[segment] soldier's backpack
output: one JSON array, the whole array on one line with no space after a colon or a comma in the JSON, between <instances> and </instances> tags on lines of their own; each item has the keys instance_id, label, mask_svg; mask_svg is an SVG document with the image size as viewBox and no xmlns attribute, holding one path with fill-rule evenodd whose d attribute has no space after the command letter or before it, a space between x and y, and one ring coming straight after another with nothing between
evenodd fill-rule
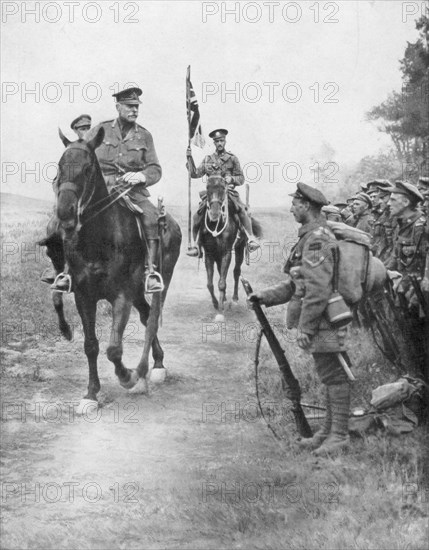
<instances>
[{"instance_id":1,"label":"soldier's backpack","mask_svg":"<svg viewBox=\"0 0 429 550\"><path fill-rule=\"evenodd\" d=\"M364 294L382 289L387 276L387 272L383 263L372 255L371 249L371 239L368 233L339 222L327 221L328 225L335 236L337 240L339 252L339 272L338 291L349 305L357 304L362 298Z\"/></svg>"}]
</instances>

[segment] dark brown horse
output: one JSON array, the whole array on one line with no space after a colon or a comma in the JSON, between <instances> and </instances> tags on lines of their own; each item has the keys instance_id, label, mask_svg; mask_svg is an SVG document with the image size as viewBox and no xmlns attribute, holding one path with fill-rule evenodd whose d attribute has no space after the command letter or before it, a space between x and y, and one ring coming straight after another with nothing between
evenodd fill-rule
<instances>
[{"instance_id":1,"label":"dark brown horse","mask_svg":"<svg viewBox=\"0 0 429 550\"><path fill-rule=\"evenodd\" d=\"M57 269L62 270L66 261L72 279L76 305L82 321L84 333L84 347L89 366L89 378L88 391L84 399L95 401L100 388L97 366L99 347L95 329L97 301L107 299L112 306L112 322L107 357L115 364L115 372L122 386L129 389L137 385L145 387L150 376L148 355L152 346L155 369L163 368L164 354L157 337L159 317L180 251L181 233L179 226L171 216L167 214L163 242L162 271L165 287L162 293L153 294L151 304L146 301L144 290L145 248L142 243L134 213L113 200L115 195L109 194L95 152L105 136L102 128L89 143L82 140L71 143L60 133L66 149L59 162L57 181L58 192L56 213L59 221L59 233L61 240L46 241L50 255ZM122 340L132 306L138 310L141 322L146 326L144 348L137 370L129 370L122 362ZM71 332L62 312L62 295L54 292L54 303L58 314L61 333L70 338Z\"/></svg>"},{"instance_id":2,"label":"dark brown horse","mask_svg":"<svg viewBox=\"0 0 429 550\"><path fill-rule=\"evenodd\" d=\"M226 280L232 257L232 251L235 251L234 282L233 301L237 302L239 281L247 240L246 236L242 230L238 238L239 226L239 221L228 198L228 192L227 185L223 177L217 175L208 177L207 184L207 206L202 225L200 243L205 252L205 263L207 274L207 287L210 293L214 308L220 312L216 319L220 321L223 320L224 306L226 299ZM218 269L219 277L218 287L219 291L219 300L215 297L213 281L215 263ZM255 236L261 237L261 228L259 223L252 217L252 228Z\"/></svg>"}]
</instances>

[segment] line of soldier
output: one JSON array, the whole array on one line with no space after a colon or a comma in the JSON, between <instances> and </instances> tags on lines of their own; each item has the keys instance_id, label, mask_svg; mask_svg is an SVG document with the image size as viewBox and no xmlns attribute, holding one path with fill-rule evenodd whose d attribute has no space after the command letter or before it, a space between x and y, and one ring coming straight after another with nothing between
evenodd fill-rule
<instances>
[{"instance_id":1,"label":"line of soldier","mask_svg":"<svg viewBox=\"0 0 429 550\"><path fill-rule=\"evenodd\" d=\"M340 221L370 234L372 238L372 254L382 260L392 277L397 273L398 285L397 292L400 297L402 308L407 308L409 313L417 317L423 317L425 307L412 280L418 283L423 293L427 292L428 276L429 225L428 221L429 207L429 177L421 176L416 186L406 181L398 181L393 184L384 179L375 179L362 186L359 192L344 203L338 203L324 207L326 217L331 220Z\"/></svg>"},{"instance_id":2,"label":"line of soldier","mask_svg":"<svg viewBox=\"0 0 429 550\"><path fill-rule=\"evenodd\" d=\"M291 213L301 226L298 232L298 242L293 248L284 268L286 279L275 286L256 291L248 298L251 304L254 300L268 307L288 303L287 318L288 328L297 328L297 342L300 347L312 353L317 373L325 389L326 414L321 427L312 438L301 440L300 446L313 451L318 456L335 453L349 446L348 423L350 410L351 390L346 368L351 366L345 338L345 327L337 328L330 323L326 316L328 302L332 292L331 285L334 276L332 262L325 261L331 246L336 249L336 238L327 224L328 220L341 221L372 235L372 252L385 263L390 278L395 281L394 292L398 305L407 321L414 348L418 348L416 370L427 376L428 349L427 318L427 305L428 259L428 228L424 211L429 200L429 177L418 180L420 189L408 182L397 181L394 185L385 180L373 180L346 203L331 205L320 191L303 183L298 183L292 202ZM296 269L299 277L293 276Z\"/></svg>"}]
</instances>

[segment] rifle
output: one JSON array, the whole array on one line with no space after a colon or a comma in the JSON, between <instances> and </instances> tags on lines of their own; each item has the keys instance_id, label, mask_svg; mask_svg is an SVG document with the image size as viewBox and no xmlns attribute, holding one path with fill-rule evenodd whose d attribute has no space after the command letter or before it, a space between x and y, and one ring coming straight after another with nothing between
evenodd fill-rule
<instances>
[{"instance_id":1,"label":"rifle","mask_svg":"<svg viewBox=\"0 0 429 550\"><path fill-rule=\"evenodd\" d=\"M305 438L312 437L312 432L304 413L300 402L301 396L301 390L299 384L292 371L290 365L280 344L261 306L258 302L252 302L253 309L260 324L263 332L280 369L282 376L282 383L283 389L287 391L289 397L292 402L292 411L294 415L297 429L300 435ZM249 282L243 277L240 278L247 296L251 294L253 290Z\"/></svg>"},{"instance_id":2,"label":"rifle","mask_svg":"<svg viewBox=\"0 0 429 550\"><path fill-rule=\"evenodd\" d=\"M429 318L428 314L429 308L429 306L426 300L419 282L416 276L414 275L410 275L409 277L411 282L417 298L421 308L424 313L424 314L427 319Z\"/></svg>"},{"instance_id":3,"label":"rifle","mask_svg":"<svg viewBox=\"0 0 429 550\"><path fill-rule=\"evenodd\" d=\"M401 366L401 359L400 361L401 353L399 347L392 333L392 329L388 324L386 320L380 312L379 314L377 307L373 302L371 297L367 296L365 300L365 306L369 314L370 326L374 341L380 350L390 362L397 366ZM379 345L376 338L372 321L374 321L378 329L383 343L383 347Z\"/></svg>"}]
</instances>

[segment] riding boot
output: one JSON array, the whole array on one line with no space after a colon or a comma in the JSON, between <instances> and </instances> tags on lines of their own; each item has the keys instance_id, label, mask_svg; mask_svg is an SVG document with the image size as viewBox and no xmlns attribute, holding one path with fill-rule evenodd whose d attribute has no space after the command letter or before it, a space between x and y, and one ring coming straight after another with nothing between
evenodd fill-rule
<instances>
[{"instance_id":1,"label":"riding boot","mask_svg":"<svg viewBox=\"0 0 429 550\"><path fill-rule=\"evenodd\" d=\"M350 407L350 402L351 392L349 382L336 385L328 385L328 391L331 405L332 417L332 422L331 431L329 435L318 449L313 452L316 456L322 456L326 454L333 454L346 448L349 444L348 426Z\"/></svg>"},{"instance_id":2,"label":"riding boot","mask_svg":"<svg viewBox=\"0 0 429 550\"><path fill-rule=\"evenodd\" d=\"M326 414L324 418L323 423L321 427L311 438L303 439L298 443L300 447L312 450L320 446L326 439L328 437L331 430L332 418L332 414L331 403L328 388L325 384L324 389L326 408Z\"/></svg>"},{"instance_id":3,"label":"riding boot","mask_svg":"<svg viewBox=\"0 0 429 550\"><path fill-rule=\"evenodd\" d=\"M161 275L155 271L155 269L158 257L159 241L158 239L148 239L148 256L147 263L145 271L145 291L148 293L155 293L164 291L164 286Z\"/></svg>"},{"instance_id":4,"label":"riding boot","mask_svg":"<svg viewBox=\"0 0 429 550\"><path fill-rule=\"evenodd\" d=\"M250 218L247 214L244 208L238 212L238 216L248 240L247 245L250 252L252 252L260 248L260 245L257 238L253 234L252 224Z\"/></svg>"}]
</instances>

